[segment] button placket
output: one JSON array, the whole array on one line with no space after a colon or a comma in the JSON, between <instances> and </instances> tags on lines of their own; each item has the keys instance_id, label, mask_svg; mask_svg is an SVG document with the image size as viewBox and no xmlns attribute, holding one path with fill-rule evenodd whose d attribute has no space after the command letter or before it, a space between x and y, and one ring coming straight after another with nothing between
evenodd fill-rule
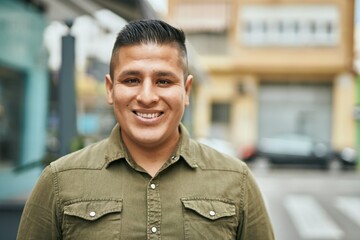
<instances>
[{"instance_id":1,"label":"button placket","mask_svg":"<svg viewBox=\"0 0 360 240\"><path fill-rule=\"evenodd\" d=\"M148 212L147 216L148 235L148 239L159 239L160 237L160 232L161 210L161 205L159 188L159 184L156 182L152 180L148 185L147 196L147 212Z\"/></svg>"}]
</instances>

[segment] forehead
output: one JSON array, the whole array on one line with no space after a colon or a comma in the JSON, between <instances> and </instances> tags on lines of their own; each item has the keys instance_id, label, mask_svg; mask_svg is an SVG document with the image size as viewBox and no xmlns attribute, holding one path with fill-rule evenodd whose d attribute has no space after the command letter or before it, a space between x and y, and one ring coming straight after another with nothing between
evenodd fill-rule
<instances>
[{"instance_id":1,"label":"forehead","mask_svg":"<svg viewBox=\"0 0 360 240\"><path fill-rule=\"evenodd\" d=\"M171 61L179 66L185 73L187 70L187 62L186 55L180 47L175 43L158 44L156 43L139 43L141 44L127 45L119 47L112 57L111 63L114 68L125 63L121 60L125 59L129 61L133 60L134 61L138 61L142 60L145 61L151 59L155 59L167 61Z\"/></svg>"}]
</instances>

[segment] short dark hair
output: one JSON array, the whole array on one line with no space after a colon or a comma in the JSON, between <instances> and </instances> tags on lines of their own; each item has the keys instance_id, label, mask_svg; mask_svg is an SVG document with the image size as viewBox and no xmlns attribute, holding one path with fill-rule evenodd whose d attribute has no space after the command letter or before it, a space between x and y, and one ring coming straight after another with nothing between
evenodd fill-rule
<instances>
[{"instance_id":1,"label":"short dark hair","mask_svg":"<svg viewBox=\"0 0 360 240\"><path fill-rule=\"evenodd\" d=\"M186 38L184 32L180 29L174 27L163 21L159 20L148 19L146 20L138 20L129 22L118 34L115 42L113 47L111 59L110 64L110 75L113 79L113 73L115 65L116 57L120 48L126 46L145 44L152 43L161 45L168 44L175 44L179 49L179 51L184 60L183 62L184 74L187 74L188 63L187 62L187 51L185 43Z\"/></svg>"}]
</instances>

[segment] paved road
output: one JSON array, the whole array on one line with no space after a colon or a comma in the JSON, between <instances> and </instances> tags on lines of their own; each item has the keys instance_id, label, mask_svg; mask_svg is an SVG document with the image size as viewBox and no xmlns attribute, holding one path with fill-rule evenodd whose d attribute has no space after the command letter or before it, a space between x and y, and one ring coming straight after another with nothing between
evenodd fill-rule
<instances>
[{"instance_id":1,"label":"paved road","mask_svg":"<svg viewBox=\"0 0 360 240\"><path fill-rule=\"evenodd\" d=\"M276 237L277 240L360 240L360 172L352 171L329 171L316 169L296 168L282 168L272 167L259 163L255 163L254 165L250 165L261 189L272 220Z\"/></svg>"}]
</instances>

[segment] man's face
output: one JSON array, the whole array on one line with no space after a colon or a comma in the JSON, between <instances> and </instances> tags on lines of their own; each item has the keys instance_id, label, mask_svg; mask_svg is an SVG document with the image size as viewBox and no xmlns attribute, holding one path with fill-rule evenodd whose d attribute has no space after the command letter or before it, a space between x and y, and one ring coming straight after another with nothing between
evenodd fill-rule
<instances>
[{"instance_id":1,"label":"man's face","mask_svg":"<svg viewBox=\"0 0 360 240\"><path fill-rule=\"evenodd\" d=\"M165 45L149 44L142 44L140 45L126 46L119 49L114 69L113 80L108 74L106 77L106 86L108 98L108 103L113 105L115 115L121 127L122 137L126 144L133 144L143 147L160 147L165 146L169 142L177 141L179 135L178 126L184 112L185 108L189 103L189 96L192 83L192 77L190 74L184 82L184 72L181 55L177 47L169 44Z\"/></svg>"}]
</instances>

